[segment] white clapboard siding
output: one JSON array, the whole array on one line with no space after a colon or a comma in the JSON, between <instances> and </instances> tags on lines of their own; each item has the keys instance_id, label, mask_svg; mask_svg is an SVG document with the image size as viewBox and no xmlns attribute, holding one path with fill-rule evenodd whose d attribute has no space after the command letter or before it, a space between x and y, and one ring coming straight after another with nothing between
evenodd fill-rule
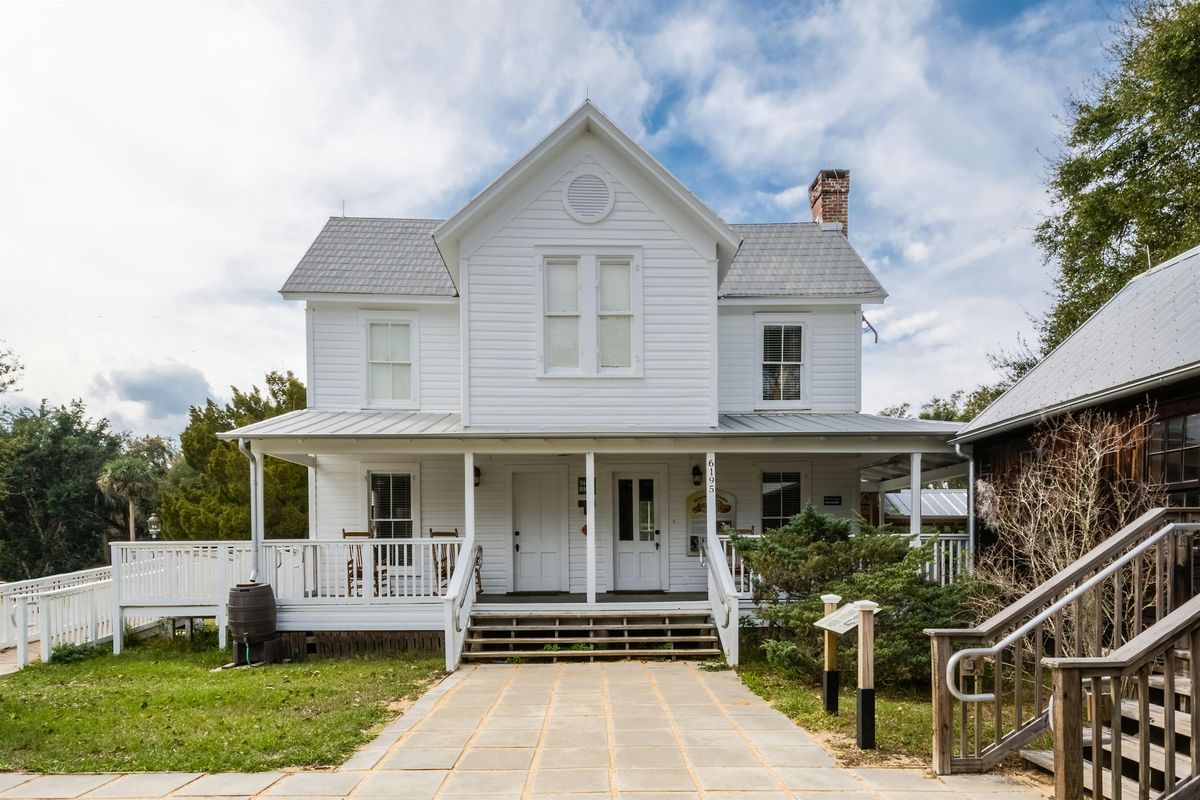
<instances>
[{"instance_id":1,"label":"white clapboard siding","mask_svg":"<svg viewBox=\"0 0 1200 800\"><path fill-rule=\"evenodd\" d=\"M861 311L860 306L814 306L806 309L790 309L805 312L797 318L806 324L806 354L809 364L807 374L811 410L823 412L858 412L861 405L860 383ZM722 306L719 317L719 400L721 413L753 413L761 381L760 355L754 308Z\"/></svg>"},{"instance_id":2,"label":"white clapboard siding","mask_svg":"<svg viewBox=\"0 0 1200 800\"><path fill-rule=\"evenodd\" d=\"M562 177L550 179L545 190L469 256L470 417L472 426L535 425L712 425L715 419L710 386L715 333L712 325L713 265L642 200L594 161L584 160L611 180L616 197L613 211L599 223L583 224L573 219L562 206ZM582 246L610 243L637 244L642 252L642 292L643 370L640 378L539 378L536 353L541 327L538 313L535 245L578 243Z\"/></svg>"},{"instance_id":3,"label":"white clapboard siding","mask_svg":"<svg viewBox=\"0 0 1200 800\"><path fill-rule=\"evenodd\" d=\"M314 408L362 408L365 402L364 373L366 350L364 321L360 309L340 304L314 304L309 312L312 316L312 361L313 375L309 376L313 391ZM421 308L409 307L403 312L417 316L419 347L419 398L421 411L457 411L461 405L459 323L457 304L433 304Z\"/></svg>"},{"instance_id":4,"label":"white clapboard siding","mask_svg":"<svg viewBox=\"0 0 1200 800\"><path fill-rule=\"evenodd\" d=\"M511 591L511 473L521 469L567 466L566 496L570 591L583 592L586 588L586 540L581 531L586 516L578 504L578 480L584 476L584 456L476 456L482 479L476 491L476 534L484 552L482 573L485 592ZM703 454L687 455L597 455L597 534L597 589L602 592L612 589L613 537L613 471L637 472L640 467L667 467L666 508L660 508L659 525L664 532L670 591L705 591L707 574L696 556L689 555L687 497L699 489L692 484L691 467L702 464ZM851 517L857 512L859 500L858 467L853 457L832 455L776 456L765 454L718 455L717 470L719 489L735 496L736 527L761 530L761 474L763 470L792 470L807 473L810 498L819 511ZM397 456L393 458L373 456L368 463L384 468L388 462L418 469L420 492L417 531L465 529L462 458L457 456ZM318 538L337 539L343 529L359 531L366 528L364 461L352 456L320 456L316 473ZM841 496L841 506L822 507L824 496Z\"/></svg>"}]
</instances>

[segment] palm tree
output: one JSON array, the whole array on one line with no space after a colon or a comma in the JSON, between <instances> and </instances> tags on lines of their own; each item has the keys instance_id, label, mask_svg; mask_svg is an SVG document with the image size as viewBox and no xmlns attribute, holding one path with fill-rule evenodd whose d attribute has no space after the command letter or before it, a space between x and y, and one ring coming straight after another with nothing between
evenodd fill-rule
<instances>
[{"instance_id":1,"label":"palm tree","mask_svg":"<svg viewBox=\"0 0 1200 800\"><path fill-rule=\"evenodd\" d=\"M136 540L136 526L137 504L152 497L157 485L158 477L154 468L146 459L131 455L121 455L105 463L97 480L97 486L102 492L111 497L119 497L128 503L128 520L130 541Z\"/></svg>"}]
</instances>

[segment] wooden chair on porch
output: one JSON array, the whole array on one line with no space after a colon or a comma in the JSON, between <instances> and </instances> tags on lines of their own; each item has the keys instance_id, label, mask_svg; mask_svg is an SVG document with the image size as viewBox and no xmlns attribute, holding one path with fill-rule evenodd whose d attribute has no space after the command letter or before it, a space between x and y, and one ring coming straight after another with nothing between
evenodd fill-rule
<instances>
[{"instance_id":1,"label":"wooden chair on porch","mask_svg":"<svg viewBox=\"0 0 1200 800\"><path fill-rule=\"evenodd\" d=\"M451 548L442 546L434 559L434 563L438 585L443 591L447 588L453 572L454 563L451 557ZM451 531L437 531L430 527L429 532L429 539L459 539L460 535L457 528ZM474 575L477 593L482 593L482 583L480 565L475 564Z\"/></svg>"},{"instance_id":2,"label":"wooden chair on porch","mask_svg":"<svg viewBox=\"0 0 1200 800\"><path fill-rule=\"evenodd\" d=\"M363 549L372 546L370 542L373 538L372 531L350 531L343 528L341 537L345 540L367 540L357 547L353 546L349 547L349 556L347 560L347 591L350 596L361 596L364 579ZM381 582L386 582L387 563L376 563L374 571L373 582L375 593L379 593Z\"/></svg>"}]
</instances>

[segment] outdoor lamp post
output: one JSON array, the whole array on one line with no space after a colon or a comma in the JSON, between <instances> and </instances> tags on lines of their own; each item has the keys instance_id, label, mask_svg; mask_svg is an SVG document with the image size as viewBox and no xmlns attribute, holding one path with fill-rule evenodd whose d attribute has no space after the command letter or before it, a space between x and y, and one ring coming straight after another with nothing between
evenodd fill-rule
<instances>
[{"instance_id":1,"label":"outdoor lamp post","mask_svg":"<svg viewBox=\"0 0 1200 800\"><path fill-rule=\"evenodd\" d=\"M157 540L160 538L161 530L161 519L156 513L152 513L147 519L148 527L148 535L151 540Z\"/></svg>"}]
</instances>

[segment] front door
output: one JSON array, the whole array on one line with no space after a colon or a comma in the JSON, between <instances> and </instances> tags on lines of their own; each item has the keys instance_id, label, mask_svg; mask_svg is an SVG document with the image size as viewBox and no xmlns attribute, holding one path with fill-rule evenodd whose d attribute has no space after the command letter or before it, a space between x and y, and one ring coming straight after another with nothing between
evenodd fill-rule
<instances>
[{"instance_id":1,"label":"front door","mask_svg":"<svg viewBox=\"0 0 1200 800\"><path fill-rule=\"evenodd\" d=\"M662 588L661 563L665 541L660 535L660 488L658 478L630 473L614 475L614 512L615 566L614 583L616 590L658 590Z\"/></svg>"},{"instance_id":2,"label":"front door","mask_svg":"<svg viewBox=\"0 0 1200 800\"><path fill-rule=\"evenodd\" d=\"M513 474L513 536L514 590L522 592L554 592L565 590L566 541L565 484L561 472L542 471L538 472L518 472Z\"/></svg>"}]
</instances>

